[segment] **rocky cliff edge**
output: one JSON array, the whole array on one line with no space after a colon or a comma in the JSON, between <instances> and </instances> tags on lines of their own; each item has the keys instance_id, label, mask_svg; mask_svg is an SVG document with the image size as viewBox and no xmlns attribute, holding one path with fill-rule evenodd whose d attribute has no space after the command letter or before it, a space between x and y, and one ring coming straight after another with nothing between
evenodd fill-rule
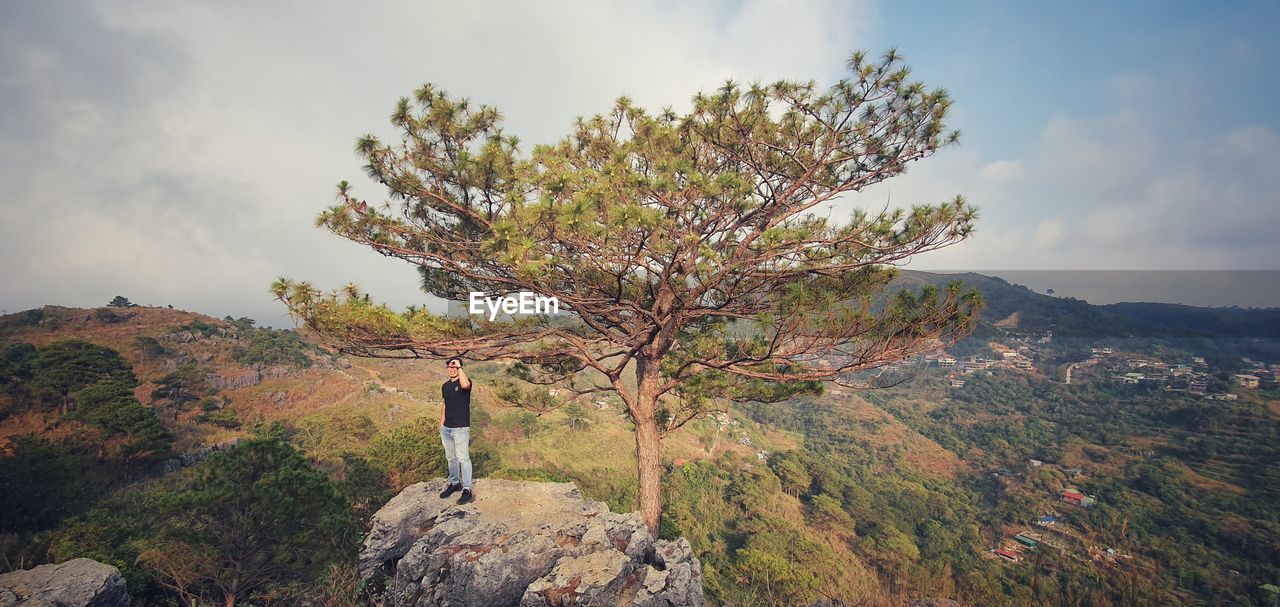
<instances>
[{"instance_id":1,"label":"rocky cliff edge","mask_svg":"<svg viewBox=\"0 0 1280 607\"><path fill-rule=\"evenodd\" d=\"M636 605L644 607L703 606L701 568L685 539L653 541L637 514L611 513L605 503L584 499L574 484L482 479L475 482L475 501L465 505L456 505L457 493L445 500L437 497L447 483L444 479L410 485L377 512L359 555L359 572L374 598L384 607L419 606L495 606Z\"/></svg>"}]
</instances>

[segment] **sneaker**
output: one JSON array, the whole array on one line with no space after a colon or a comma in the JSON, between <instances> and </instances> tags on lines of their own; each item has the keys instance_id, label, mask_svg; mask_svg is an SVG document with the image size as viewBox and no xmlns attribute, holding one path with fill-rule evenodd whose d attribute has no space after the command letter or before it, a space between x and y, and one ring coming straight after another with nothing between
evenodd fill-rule
<instances>
[{"instance_id":1,"label":"sneaker","mask_svg":"<svg viewBox=\"0 0 1280 607\"><path fill-rule=\"evenodd\" d=\"M457 491L462 490L462 486L460 483L448 485L445 490L440 493L439 496L442 500L443 499L447 498Z\"/></svg>"},{"instance_id":2,"label":"sneaker","mask_svg":"<svg viewBox=\"0 0 1280 607\"><path fill-rule=\"evenodd\" d=\"M474 500L472 492L470 489L463 489L460 497L457 501L458 505L469 503Z\"/></svg>"}]
</instances>

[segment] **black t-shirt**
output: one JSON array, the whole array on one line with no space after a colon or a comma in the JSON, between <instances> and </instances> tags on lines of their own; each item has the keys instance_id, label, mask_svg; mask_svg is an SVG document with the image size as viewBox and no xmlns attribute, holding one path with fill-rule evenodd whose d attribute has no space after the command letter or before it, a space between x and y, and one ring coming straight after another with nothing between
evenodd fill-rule
<instances>
[{"instance_id":1,"label":"black t-shirt","mask_svg":"<svg viewBox=\"0 0 1280 607\"><path fill-rule=\"evenodd\" d=\"M442 384L442 397L445 409L445 420L444 425L451 428L470 427L470 402L471 388L462 389L457 379L452 379Z\"/></svg>"}]
</instances>

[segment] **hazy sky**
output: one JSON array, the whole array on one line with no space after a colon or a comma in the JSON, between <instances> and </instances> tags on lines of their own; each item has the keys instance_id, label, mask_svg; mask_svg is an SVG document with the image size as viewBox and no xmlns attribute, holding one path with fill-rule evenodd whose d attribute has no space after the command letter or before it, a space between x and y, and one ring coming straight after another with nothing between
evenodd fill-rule
<instances>
[{"instance_id":1,"label":"hazy sky","mask_svg":"<svg viewBox=\"0 0 1280 607\"><path fill-rule=\"evenodd\" d=\"M838 79L850 50L898 48L924 83L946 87L956 99L950 125L963 131L962 143L912 166L910 173L877 186L832 210L840 215L856 204L937 202L962 193L981 209L978 231L969 242L914 261L917 269L1280 269L1280 183L1277 56L1278 3L1150 2L1080 7L1067 3L679 2L132 3L0 0L0 175L4 191L0 249L0 308L11 312L46 304L91 307L122 294L137 302L286 324L283 307L268 294L269 283L281 275L333 289L351 280L395 307L425 302L412 267L313 227L314 216L333 201L335 183L348 178L371 200L382 196L364 177L352 143L364 131L394 138L388 118L396 99L426 82L499 108L526 147L564 136L575 116L599 113L624 93L646 107L687 108L690 96L725 80Z\"/></svg>"}]
</instances>

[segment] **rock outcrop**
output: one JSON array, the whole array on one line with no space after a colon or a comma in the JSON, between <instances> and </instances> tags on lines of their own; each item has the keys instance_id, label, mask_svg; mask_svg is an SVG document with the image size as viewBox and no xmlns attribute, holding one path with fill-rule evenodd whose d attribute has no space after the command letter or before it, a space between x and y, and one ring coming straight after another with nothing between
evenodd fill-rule
<instances>
[{"instance_id":1,"label":"rock outcrop","mask_svg":"<svg viewBox=\"0 0 1280 607\"><path fill-rule=\"evenodd\" d=\"M196 465L206 460L214 451L228 451L241 442L241 437L236 437L210 445L204 445L175 457L167 459L164 464L164 469L166 473L174 472L182 468Z\"/></svg>"},{"instance_id":2,"label":"rock outcrop","mask_svg":"<svg viewBox=\"0 0 1280 607\"><path fill-rule=\"evenodd\" d=\"M377 512L358 559L360 575L382 606L492 606L637 605L645 607L703 606L701 568L685 539L653 541L638 515L612 513L604 503L584 499L573 484L479 479L475 484L475 501L459 507L456 494L447 500L437 497L447 483L441 479L409 486Z\"/></svg>"},{"instance_id":3,"label":"rock outcrop","mask_svg":"<svg viewBox=\"0 0 1280 607\"><path fill-rule=\"evenodd\" d=\"M256 370L247 370L235 374L211 373L207 375L207 380L210 386L220 390L230 390L258 385L263 380L260 372Z\"/></svg>"},{"instance_id":4,"label":"rock outcrop","mask_svg":"<svg viewBox=\"0 0 1280 607\"><path fill-rule=\"evenodd\" d=\"M63 563L41 565L31 569L0 574L0 607L127 607L129 603L125 581L117 568L86 558L76 558Z\"/></svg>"}]
</instances>

